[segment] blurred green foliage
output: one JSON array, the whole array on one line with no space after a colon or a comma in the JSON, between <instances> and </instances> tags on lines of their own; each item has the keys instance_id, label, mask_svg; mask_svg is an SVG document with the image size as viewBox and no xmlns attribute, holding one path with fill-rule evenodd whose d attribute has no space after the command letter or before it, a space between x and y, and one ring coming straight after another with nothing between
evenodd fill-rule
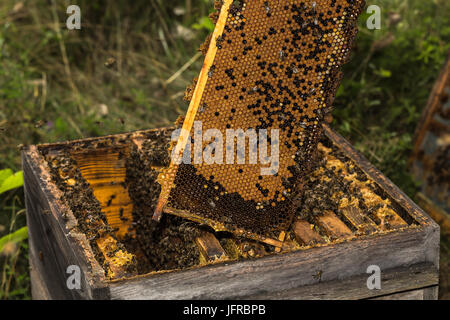
<instances>
[{"instance_id":1,"label":"blurred green foliage","mask_svg":"<svg viewBox=\"0 0 450 320\"><path fill-rule=\"evenodd\" d=\"M214 7L211 0L136 0L132 2L123 0L73 0L32 1L2 0L0 6L0 167L20 170L20 153L16 145L59 141L170 125L187 110L187 104L182 99L185 88L198 73L202 63L201 58L195 60L196 51L213 27L207 17ZM409 175L407 160L411 150L414 131L433 84L438 75L450 46L450 2L446 0L367 0L368 4L380 5L382 12L382 30L368 30L365 25L368 15L363 15L360 20L360 30L350 62L344 68L344 79L336 97L333 126L348 139L376 166L412 197L418 184ZM0 196L0 226L15 225L9 230L0 230L0 236L18 230L26 224L23 215L23 190L19 189L7 192ZM26 257L26 244L22 242L18 249L21 254L9 258L3 274L14 275L9 291L8 298L29 298ZM71 4L80 5L82 13L82 29L69 31L65 27L66 7ZM172 81L167 81L189 61L193 62Z\"/></svg>"},{"instance_id":2,"label":"blurred green foliage","mask_svg":"<svg viewBox=\"0 0 450 320\"><path fill-rule=\"evenodd\" d=\"M344 68L345 77L335 101L335 127L353 142L355 146L367 156L369 160L411 196L415 193L416 185L409 176L407 165L407 159L411 151L413 134L434 82L439 74L450 46L450 3L446 1L390 1L368 1L368 3L381 5L383 16L381 30L370 31L364 28L364 16L360 21L360 30L356 43L356 47L351 60Z\"/></svg>"},{"instance_id":3,"label":"blurred green foliage","mask_svg":"<svg viewBox=\"0 0 450 320\"><path fill-rule=\"evenodd\" d=\"M13 207L7 211L12 214L8 218L10 225L7 235L0 236L0 264L1 268L0 277L0 299L5 299L10 297L17 298L28 298L30 285L27 267L27 244L23 242L28 236L28 228L25 226L13 231L16 227L16 221L19 215L24 213L23 209L17 212L15 205L17 198L12 201ZM10 191L23 186L23 176L22 171L14 173L11 169L0 170L0 196ZM7 229L0 223L0 235ZM1 217L0 222L6 218ZM22 220L19 224L23 224Z\"/></svg>"},{"instance_id":4,"label":"blurred green foliage","mask_svg":"<svg viewBox=\"0 0 450 320\"><path fill-rule=\"evenodd\" d=\"M4 170L0 170L0 195L5 192L19 187L23 186L23 172L21 171L15 173L10 169L2 169Z\"/></svg>"}]
</instances>

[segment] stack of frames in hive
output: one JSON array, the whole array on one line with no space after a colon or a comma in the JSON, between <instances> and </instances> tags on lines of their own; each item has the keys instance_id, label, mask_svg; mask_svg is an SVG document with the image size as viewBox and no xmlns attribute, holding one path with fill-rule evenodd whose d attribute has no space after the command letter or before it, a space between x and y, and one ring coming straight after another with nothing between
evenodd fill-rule
<instances>
[{"instance_id":1,"label":"stack of frames in hive","mask_svg":"<svg viewBox=\"0 0 450 320\"><path fill-rule=\"evenodd\" d=\"M340 68L348 59L352 43L357 31L356 21L364 5L363 0L234 1L226 0L216 4L217 13L212 15L217 28L201 49L207 54L202 70L193 87L187 90L186 96L191 102L182 127L182 131L172 153L181 157L189 146L191 163L172 163L158 178L163 188L154 218L159 219L163 211L209 225L217 231L224 230L281 247L286 231L291 225L304 178L309 172L322 131L321 124L330 112L341 77ZM266 130L270 149L279 148L279 159L275 164L277 169L265 175L261 175L261 167L270 167L261 163L249 164L249 154L244 154L245 163L236 164L237 154L233 147L235 163L194 163L195 152L217 147L218 142L213 139L201 141L201 149L195 149L196 123L201 123L202 133L211 128L219 130L225 139L228 130ZM272 136L273 128L278 130L278 137ZM245 151L249 152L250 146L247 138Z\"/></svg>"}]
</instances>

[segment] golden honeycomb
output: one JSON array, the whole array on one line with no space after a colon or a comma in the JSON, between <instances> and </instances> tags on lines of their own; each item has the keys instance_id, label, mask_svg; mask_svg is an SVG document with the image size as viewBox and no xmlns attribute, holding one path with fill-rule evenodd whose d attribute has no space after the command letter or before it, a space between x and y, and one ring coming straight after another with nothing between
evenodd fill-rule
<instances>
[{"instance_id":1,"label":"golden honeycomb","mask_svg":"<svg viewBox=\"0 0 450 320\"><path fill-rule=\"evenodd\" d=\"M187 149L191 150L190 157L191 163L172 163L160 176L159 181L163 186L155 216L157 220L163 211L183 216L212 226L217 230L227 230L262 240L268 238L282 241L282 233L289 228L297 205L303 177L307 174L321 133L321 122L330 111L341 77L340 67L346 62L357 30L357 19L364 6L364 0L312 0L268 1L254 0L240 1L224 0L217 6L219 12L213 16L217 26L209 42L209 47L201 73L195 84L195 89L187 95L191 98L189 109L182 127L191 136L182 133L174 149L175 154L181 155ZM267 155L279 147L279 158L270 164L250 162L250 146L256 150L256 145L245 138L245 151L225 144L226 131L242 129L244 133L251 129L256 131L267 130L269 146ZM194 157L208 150L210 155L232 153L234 163L215 163L195 162ZM214 137L196 136L197 127L193 123L199 122L203 133L210 129L217 129L222 135L223 141ZM277 168L268 174L261 175L261 169L273 165ZM272 129L278 129L278 139L273 133ZM242 133L235 137L235 142L242 137ZM239 153L240 159L246 161L236 162Z\"/></svg>"}]
</instances>

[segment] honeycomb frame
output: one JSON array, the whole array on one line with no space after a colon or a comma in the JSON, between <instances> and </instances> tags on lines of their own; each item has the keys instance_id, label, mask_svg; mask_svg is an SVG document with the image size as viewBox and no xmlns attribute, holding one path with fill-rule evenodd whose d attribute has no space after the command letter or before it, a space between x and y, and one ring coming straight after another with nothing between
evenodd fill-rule
<instances>
[{"instance_id":1,"label":"honeycomb frame","mask_svg":"<svg viewBox=\"0 0 450 320\"><path fill-rule=\"evenodd\" d=\"M268 138L272 152L274 142L278 144L279 152L278 170L269 175L260 175L261 164L249 164L249 155L245 155L245 164L172 163L157 179L163 187L154 217L158 221L163 211L209 225L217 231L228 231L277 246L281 246L286 231L291 224L302 188L302 180L309 172L322 131L321 124L327 114L331 112L333 100L342 76L340 68L347 61L354 38L357 32L357 19L365 4L363 0L270 1L254 0L241 1L225 0L221 7L201 72L195 86L179 139L174 147L173 154L181 157L188 147L192 151L190 157L192 161L197 151L191 138L196 135L194 122L199 121L204 129L218 129L225 137L228 129L279 130L279 138L271 141L272 135ZM211 142L202 140L201 151L210 146ZM249 150L250 142L246 139L245 150ZM238 159L233 147L233 158Z\"/></svg>"}]
</instances>

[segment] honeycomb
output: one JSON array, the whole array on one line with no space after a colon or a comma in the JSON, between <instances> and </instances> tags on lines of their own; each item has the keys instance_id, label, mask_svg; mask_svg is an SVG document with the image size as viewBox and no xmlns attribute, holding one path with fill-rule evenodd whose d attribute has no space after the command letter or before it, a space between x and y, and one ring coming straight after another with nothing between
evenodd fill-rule
<instances>
[{"instance_id":1,"label":"honeycomb","mask_svg":"<svg viewBox=\"0 0 450 320\"><path fill-rule=\"evenodd\" d=\"M263 241L267 239L283 240L283 232L289 228L297 206L303 179L308 172L315 155L317 143L322 133L321 123L331 111L334 97L342 76L340 69L349 57L352 42L357 32L357 19L364 6L364 0L266 1L238 1L226 0L215 4L219 12L213 16L216 21L215 31L209 39L209 47L200 76L194 83L195 89L186 94L190 99L190 106L183 124L185 134L181 134L173 151L178 156L189 150L191 163L173 163L158 177L163 189L153 218L158 219L164 211L208 224L217 230L226 230ZM260 133L267 129L268 155L279 148L279 158L270 163L260 161L252 162L249 149L256 150L255 143L250 144L250 139L241 133L235 136L231 146L225 143L227 132L231 129L236 130L240 129L247 134L251 128ZM214 157L216 153L224 157L228 150L235 160L232 164L218 161L211 164L195 162L195 158L207 152ZM198 129L193 122L201 123L202 132L215 128L221 133L223 140L217 137L196 136ZM237 150L234 145L240 139L245 139L245 150ZM263 168L272 167L268 174L261 174ZM274 133L273 129L278 129L278 138Z\"/></svg>"}]
</instances>

